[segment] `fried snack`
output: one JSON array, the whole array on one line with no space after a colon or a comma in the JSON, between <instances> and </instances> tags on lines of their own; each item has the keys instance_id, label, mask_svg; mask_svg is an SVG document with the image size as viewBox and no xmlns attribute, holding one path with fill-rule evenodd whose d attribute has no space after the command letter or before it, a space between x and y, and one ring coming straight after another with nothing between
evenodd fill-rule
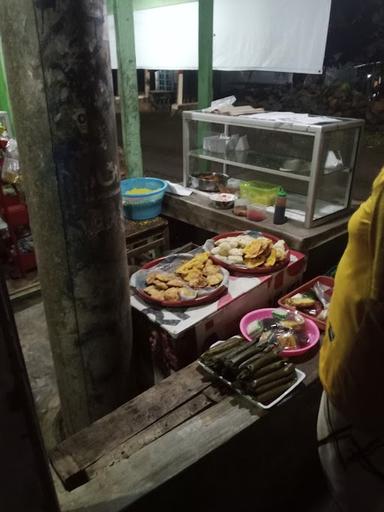
<instances>
[{"instance_id":1,"label":"fried snack","mask_svg":"<svg viewBox=\"0 0 384 512\"><path fill-rule=\"evenodd\" d=\"M179 274L183 274L181 275L188 274L190 271L195 270L200 270L203 268L209 257L209 253L208 252L204 252L195 256L195 257L181 265L176 269L176 273Z\"/></svg>"},{"instance_id":2,"label":"fried snack","mask_svg":"<svg viewBox=\"0 0 384 512\"><path fill-rule=\"evenodd\" d=\"M180 288L180 298L186 300L190 300L196 298L197 294L197 291L191 289L186 287L182 287L184 288Z\"/></svg>"},{"instance_id":3,"label":"fried snack","mask_svg":"<svg viewBox=\"0 0 384 512\"><path fill-rule=\"evenodd\" d=\"M287 253L286 246L284 240L280 239L274 244L274 248L276 251L276 260L278 261L282 261L286 259Z\"/></svg>"},{"instance_id":4,"label":"fried snack","mask_svg":"<svg viewBox=\"0 0 384 512\"><path fill-rule=\"evenodd\" d=\"M164 300L169 301L178 301L180 298L180 292L179 288L173 287L171 287L164 292Z\"/></svg>"},{"instance_id":5,"label":"fried snack","mask_svg":"<svg viewBox=\"0 0 384 512\"><path fill-rule=\"evenodd\" d=\"M263 256L258 257L260 258L245 258L244 260L244 264L249 268L256 268L263 265L265 261L265 257Z\"/></svg>"},{"instance_id":6,"label":"fried snack","mask_svg":"<svg viewBox=\"0 0 384 512\"><path fill-rule=\"evenodd\" d=\"M150 285L154 283L154 282L157 278L156 275L158 275L154 272L150 273L149 273L146 278L146 284Z\"/></svg>"},{"instance_id":7,"label":"fried snack","mask_svg":"<svg viewBox=\"0 0 384 512\"><path fill-rule=\"evenodd\" d=\"M168 284L164 282L157 280L155 280L153 284L154 284L157 289L162 290L167 290L168 288Z\"/></svg>"},{"instance_id":8,"label":"fried snack","mask_svg":"<svg viewBox=\"0 0 384 512\"><path fill-rule=\"evenodd\" d=\"M276 250L273 246L270 253L270 254L268 257L265 262L265 266L267 267L271 267L275 265L277 260Z\"/></svg>"},{"instance_id":9,"label":"fried snack","mask_svg":"<svg viewBox=\"0 0 384 512\"><path fill-rule=\"evenodd\" d=\"M272 240L262 237L260 237L252 242L244 248L244 259L251 259L256 258L261 255L268 250L273 246ZM268 254L269 256L269 251Z\"/></svg>"},{"instance_id":10,"label":"fried snack","mask_svg":"<svg viewBox=\"0 0 384 512\"><path fill-rule=\"evenodd\" d=\"M200 270L194 269L195 270L191 270L188 274L184 275L184 279L186 282L190 282L191 280L198 279L201 277L202 277L202 273Z\"/></svg>"},{"instance_id":11,"label":"fried snack","mask_svg":"<svg viewBox=\"0 0 384 512\"><path fill-rule=\"evenodd\" d=\"M184 287L185 285L185 281L178 277L174 277L174 278L168 281L167 284L170 287L175 287L179 288L180 287Z\"/></svg>"},{"instance_id":12,"label":"fried snack","mask_svg":"<svg viewBox=\"0 0 384 512\"><path fill-rule=\"evenodd\" d=\"M207 287L208 283L206 278L202 275L200 277L191 279L188 283L190 287L194 288L203 288Z\"/></svg>"},{"instance_id":13,"label":"fried snack","mask_svg":"<svg viewBox=\"0 0 384 512\"><path fill-rule=\"evenodd\" d=\"M175 277L174 274L170 273L156 273L156 279L159 281L167 283L168 281L174 277Z\"/></svg>"},{"instance_id":14,"label":"fried snack","mask_svg":"<svg viewBox=\"0 0 384 512\"><path fill-rule=\"evenodd\" d=\"M153 286L150 286L144 289L144 291L154 299L159 300L164 300L164 293L166 292L157 289L157 288Z\"/></svg>"},{"instance_id":15,"label":"fried snack","mask_svg":"<svg viewBox=\"0 0 384 512\"><path fill-rule=\"evenodd\" d=\"M220 267L212 263L208 263L208 261L203 271L204 275L208 276L212 274L216 274L216 273L220 272ZM211 260L207 260L210 262L211 262Z\"/></svg>"},{"instance_id":16,"label":"fried snack","mask_svg":"<svg viewBox=\"0 0 384 512\"><path fill-rule=\"evenodd\" d=\"M217 285L223 281L223 276L220 272L216 272L218 273L211 274L207 276L207 282L209 286L213 286Z\"/></svg>"},{"instance_id":17,"label":"fried snack","mask_svg":"<svg viewBox=\"0 0 384 512\"><path fill-rule=\"evenodd\" d=\"M142 290L150 296L153 291L156 291L156 287L152 285L151 285L147 287Z\"/></svg>"}]
</instances>

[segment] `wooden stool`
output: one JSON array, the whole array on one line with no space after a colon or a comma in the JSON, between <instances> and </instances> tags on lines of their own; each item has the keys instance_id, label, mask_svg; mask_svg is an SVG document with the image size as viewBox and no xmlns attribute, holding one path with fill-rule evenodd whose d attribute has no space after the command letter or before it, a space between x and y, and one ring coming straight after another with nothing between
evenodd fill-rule
<instances>
[{"instance_id":1,"label":"wooden stool","mask_svg":"<svg viewBox=\"0 0 384 512\"><path fill-rule=\"evenodd\" d=\"M169 232L168 221L161 217L157 217L149 220L139 221L125 220L125 226L127 253L127 257L129 265L134 265L137 258L144 255L150 251L154 253L153 257L159 257L164 252L169 250Z\"/></svg>"}]
</instances>

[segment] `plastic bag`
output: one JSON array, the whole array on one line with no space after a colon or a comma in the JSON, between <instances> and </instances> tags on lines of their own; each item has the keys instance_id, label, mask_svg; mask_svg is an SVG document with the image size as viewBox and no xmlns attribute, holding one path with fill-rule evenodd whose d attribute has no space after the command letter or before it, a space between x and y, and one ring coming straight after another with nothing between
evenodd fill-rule
<instances>
[{"instance_id":1,"label":"plastic bag","mask_svg":"<svg viewBox=\"0 0 384 512\"><path fill-rule=\"evenodd\" d=\"M232 96L225 97L217 100L212 101L210 107L206 108L201 111L205 112L214 112L218 110L222 107L232 105L236 102L236 97L232 95Z\"/></svg>"},{"instance_id":2,"label":"plastic bag","mask_svg":"<svg viewBox=\"0 0 384 512\"><path fill-rule=\"evenodd\" d=\"M19 156L18 152L17 143L15 139L10 139L7 144L5 151L5 155L2 168L2 173L1 177L4 182L10 184L16 184L20 183L21 179L20 167L19 162Z\"/></svg>"}]
</instances>

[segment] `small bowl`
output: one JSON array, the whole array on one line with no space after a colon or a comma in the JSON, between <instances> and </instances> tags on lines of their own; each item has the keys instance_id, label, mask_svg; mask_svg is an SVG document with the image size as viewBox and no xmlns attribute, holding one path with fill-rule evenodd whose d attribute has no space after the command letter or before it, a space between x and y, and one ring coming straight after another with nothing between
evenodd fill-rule
<instances>
[{"instance_id":1,"label":"small bowl","mask_svg":"<svg viewBox=\"0 0 384 512\"><path fill-rule=\"evenodd\" d=\"M236 197L234 194L221 193L211 194L211 200L215 207L221 209L228 209L233 208Z\"/></svg>"},{"instance_id":2,"label":"small bowl","mask_svg":"<svg viewBox=\"0 0 384 512\"><path fill-rule=\"evenodd\" d=\"M198 188L203 191L210 192L216 192L222 188L226 186L229 176L225 174L212 172L212 173L193 177L198 179Z\"/></svg>"}]
</instances>

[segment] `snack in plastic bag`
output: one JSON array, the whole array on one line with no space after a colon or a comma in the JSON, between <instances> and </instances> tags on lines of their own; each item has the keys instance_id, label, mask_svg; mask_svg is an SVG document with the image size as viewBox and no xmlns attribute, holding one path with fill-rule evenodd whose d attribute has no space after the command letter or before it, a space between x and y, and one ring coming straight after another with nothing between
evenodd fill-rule
<instances>
[{"instance_id":1,"label":"snack in plastic bag","mask_svg":"<svg viewBox=\"0 0 384 512\"><path fill-rule=\"evenodd\" d=\"M5 183L12 184L18 184L21 180L21 176L19 162L19 156L18 152L17 143L15 139L9 139L6 146L4 159L2 169L2 179Z\"/></svg>"}]
</instances>

